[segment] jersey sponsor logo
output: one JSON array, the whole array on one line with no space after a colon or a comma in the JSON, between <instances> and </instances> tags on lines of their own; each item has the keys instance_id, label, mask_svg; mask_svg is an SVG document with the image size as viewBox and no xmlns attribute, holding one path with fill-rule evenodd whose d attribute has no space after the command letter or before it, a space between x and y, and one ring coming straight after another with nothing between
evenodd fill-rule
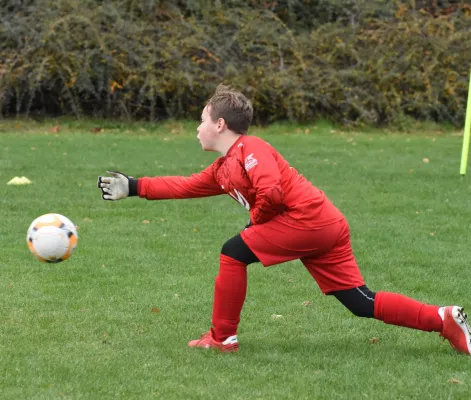
<instances>
[{"instance_id":1,"label":"jersey sponsor logo","mask_svg":"<svg viewBox=\"0 0 471 400\"><path fill-rule=\"evenodd\" d=\"M253 156L253 153L252 153L245 158L245 170L248 171L252 168L255 167L258 163L257 158L256 160Z\"/></svg>"},{"instance_id":2,"label":"jersey sponsor logo","mask_svg":"<svg viewBox=\"0 0 471 400\"><path fill-rule=\"evenodd\" d=\"M238 202L245 208L248 210L250 210L250 205L249 203L241 193L236 189L234 189L235 195L230 192L228 194Z\"/></svg>"}]
</instances>

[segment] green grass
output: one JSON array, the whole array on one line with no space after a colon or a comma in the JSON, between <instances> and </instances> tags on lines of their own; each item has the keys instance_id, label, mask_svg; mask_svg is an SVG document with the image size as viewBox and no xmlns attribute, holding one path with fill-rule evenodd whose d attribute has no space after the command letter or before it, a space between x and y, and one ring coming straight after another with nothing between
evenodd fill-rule
<instances>
[{"instance_id":1,"label":"green grass","mask_svg":"<svg viewBox=\"0 0 471 400\"><path fill-rule=\"evenodd\" d=\"M96 183L97 176L112 168L134 175L188 175L211 163L217 155L200 151L194 123L171 122L163 125L125 124L102 121L83 123L52 121L35 124L11 121L0 124L0 200L2 215L0 226L0 398L5 399L340 399L469 399L471 391L471 358L457 354L435 334L410 330L354 317L333 298L322 295L301 263L293 262L265 269L259 265L249 266L249 287L239 332L240 353L227 355L188 349L185 344L209 327L218 255L223 242L239 232L248 218L245 210L227 197L173 201L150 202L135 198L117 202L102 202ZM329 126L292 126L283 124L253 131L270 142L341 209L350 221L354 250L369 288L399 292L426 302L444 305L457 303L471 309L469 292L471 183L458 175L461 138L456 135L424 132L414 135L344 133ZM79 225L79 245L71 259L61 264L43 264L31 257L24 236L32 219L46 212L60 212ZM13 176L27 176L33 183L27 186L6 186ZM91 134L90 127L105 128L101 133ZM58 134L49 131L57 124L61 125Z\"/></svg>"}]
</instances>

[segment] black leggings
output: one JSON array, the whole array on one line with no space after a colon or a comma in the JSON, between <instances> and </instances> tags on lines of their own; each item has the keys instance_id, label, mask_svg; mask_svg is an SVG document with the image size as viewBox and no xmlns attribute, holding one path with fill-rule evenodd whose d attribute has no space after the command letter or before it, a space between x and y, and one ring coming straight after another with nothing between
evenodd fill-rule
<instances>
[{"instance_id":1,"label":"black leggings","mask_svg":"<svg viewBox=\"0 0 471 400\"><path fill-rule=\"evenodd\" d=\"M373 292L365 285L351 289L331 292L328 294L334 296L349 310L355 315L360 317L373 318L374 316L374 304L375 292ZM239 234L228 240L223 246L220 253L223 254L248 265L259 261L256 256L244 242Z\"/></svg>"},{"instance_id":2,"label":"black leggings","mask_svg":"<svg viewBox=\"0 0 471 400\"><path fill-rule=\"evenodd\" d=\"M375 292L373 292L365 285L351 289L331 292L328 294L334 296L348 309L355 315L360 317L373 318L374 316L374 306Z\"/></svg>"}]
</instances>

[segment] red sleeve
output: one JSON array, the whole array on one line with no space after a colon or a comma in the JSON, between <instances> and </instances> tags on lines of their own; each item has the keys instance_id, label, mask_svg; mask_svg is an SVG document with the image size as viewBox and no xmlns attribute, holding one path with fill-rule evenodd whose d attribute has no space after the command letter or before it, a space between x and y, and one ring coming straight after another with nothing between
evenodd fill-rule
<instances>
[{"instance_id":1,"label":"red sleeve","mask_svg":"<svg viewBox=\"0 0 471 400\"><path fill-rule=\"evenodd\" d=\"M256 199L255 204L250 211L250 219L255 224L261 224L267 222L277 215L283 212L285 209L283 202L283 193L281 183L281 173L275 155L275 150L265 142L263 140L245 143L243 153L245 169L252 184L256 192Z\"/></svg>"},{"instance_id":2,"label":"red sleeve","mask_svg":"<svg viewBox=\"0 0 471 400\"><path fill-rule=\"evenodd\" d=\"M147 200L173 199L194 198L212 196L223 194L225 193L213 177L213 163L200 173L192 175L188 177L178 176L150 177L138 178L138 187L137 189L139 197L149 199Z\"/></svg>"}]
</instances>

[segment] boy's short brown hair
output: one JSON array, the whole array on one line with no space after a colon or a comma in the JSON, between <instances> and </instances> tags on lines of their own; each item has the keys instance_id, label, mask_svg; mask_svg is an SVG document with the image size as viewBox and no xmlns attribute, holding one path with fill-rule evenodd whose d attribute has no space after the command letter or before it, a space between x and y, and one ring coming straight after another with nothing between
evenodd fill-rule
<instances>
[{"instance_id":1,"label":"boy's short brown hair","mask_svg":"<svg viewBox=\"0 0 471 400\"><path fill-rule=\"evenodd\" d=\"M215 121L220 118L224 119L229 130L233 131L240 134L245 134L247 133L253 117L253 108L251 103L241 92L237 91L226 85L220 84L213 95L206 104L207 107L211 106L209 112L212 120Z\"/></svg>"}]
</instances>

